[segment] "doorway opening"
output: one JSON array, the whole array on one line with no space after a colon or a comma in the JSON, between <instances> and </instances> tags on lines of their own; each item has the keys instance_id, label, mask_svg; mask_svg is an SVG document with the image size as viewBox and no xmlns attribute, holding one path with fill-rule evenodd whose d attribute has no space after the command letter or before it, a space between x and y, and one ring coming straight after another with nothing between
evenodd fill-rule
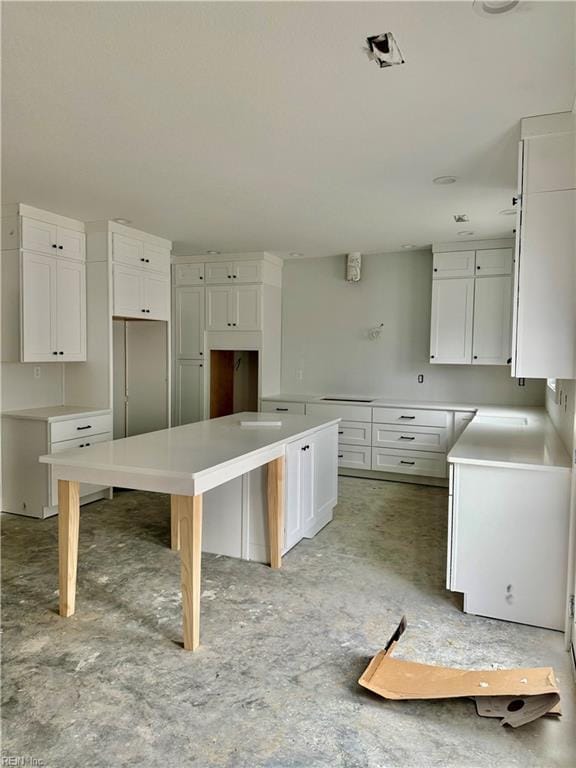
<instances>
[{"instance_id":1,"label":"doorway opening","mask_svg":"<svg viewBox=\"0 0 576 768\"><path fill-rule=\"evenodd\" d=\"M245 411L258 411L258 391L259 353L255 350L236 351L232 350L210 350L210 419Z\"/></svg>"}]
</instances>

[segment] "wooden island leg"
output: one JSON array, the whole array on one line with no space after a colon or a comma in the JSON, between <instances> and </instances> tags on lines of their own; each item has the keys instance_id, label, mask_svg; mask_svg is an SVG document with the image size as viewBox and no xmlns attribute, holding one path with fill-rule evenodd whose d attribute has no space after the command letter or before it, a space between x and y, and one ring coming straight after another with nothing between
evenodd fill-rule
<instances>
[{"instance_id":1,"label":"wooden island leg","mask_svg":"<svg viewBox=\"0 0 576 768\"><path fill-rule=\"evenodd\" d=\"M284 456L267 463L267 497L268 531L270 554L270 567L276 569L281 567L281 562L283 543L284 509Z\"/></svg>"},{"instance_id":2,"label":"wooden island leg","mask_svg":"<svg viewBox=\"0 0 576 768\"><path fill-rule=\"evenodd\" d=\"M75 481L58 480L58 489L59 515L58 521L59 541L59 612L62 617L69 617L75 613L75 602L79 533L79 520L80 510L79 483Z\"/></svg>"},{"instance_id":3,"label":"wooden island leg","mask_svg":"<svg viewBox=\"0 0 576 768\"><path fill-rule=\"evenodd\" d=\"M179 497L171 496L171 549L177 552L180 548L179 526L178 509L175 499Z\"/></svg>"},{"instance_id":4,"label":"wooden island leg","mask_svg":"<svg viewBox=\"0 0 576 768\"><path fill-rule=\"evenodd\" d=\"M201 565L202 505L202 495L191 496L171 496L172 511L176 514L179 530L181 565L181 587L182 593L184 649L193 651L199 646Z\"/></svg>"}]
</instances>

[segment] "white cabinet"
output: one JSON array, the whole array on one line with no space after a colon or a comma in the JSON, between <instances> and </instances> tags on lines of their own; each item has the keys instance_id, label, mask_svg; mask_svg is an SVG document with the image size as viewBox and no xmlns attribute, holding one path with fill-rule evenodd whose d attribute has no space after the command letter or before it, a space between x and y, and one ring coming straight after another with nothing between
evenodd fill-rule
<instances>
[{"instance_id":1,"label":"white cabinet","mask_svg":"<svg viewBox=\"0 0 576 768\"><path fill-rule=\"evenodd\" d=\"M192 264L178 264L174 266L174 284L177 286L196 285L200 286L204 284L205 278L205 264L194 263Z\"/></svg>"},{"instance_id":2,"label":"white cabinet","mask_svg":"<svg viewBox=\"0 0 576 768\"><path fill-rule=\"evenodd\" d=\"M473 277L475 272L475 252L468 250L466 251L436 252L433 256L433 273L435 279L452 278Z\"/></svg>"},{"instance_id":3,"label":"white cabinet","mask_svg":"<svg viewBox=\"0 0 576 768\"><path fill-rule=\"evenodd\" d=\"M204 375L203 362L199 360L176 360L175 365L175 420L178 425L186 424L202 420L204 416Z\"/></svg>"},{"instance_id":4,"label":"white cabinet","mask_svg":"<svg viewBox=\"0 0 576 768\"><path fill-rule=\"evenodd\" d=\"M85 235L83 231L71 229L51 222L22 217L21 222L21 249L47 254L81 260L85 259Z\"/></svg>"},{"instance_id":5,"label":"white cabinet","mask_svg":"<svg viewBox=\"0 0 576 768\"><path fill-rule=\"evenodd\" d=\"M576 138L573 132L560 134L532 137L523 142L523 155L524 177L522 185L522 195L544 192L567 190L575 188L576 162Z\"/></svg>"},{"instance_id":6,"label":"white cabinet","mask_svg":"<svg viewBox=\"0 0 576 768\"><path fill-rule=\"evenodd\" d=\"M207 284L251 283L260 283L262 280L262 262L257 260L251 261L247 261L205 263L205 279Z\"/></svg>"},{"instance_id":7,"label":"white cabinet","mask_svg":"<svg viewBox=\"0 0 576 768\"><path fill-rule=\"evenodd\" d=\"M210 331L233 330L255 331L261 329L261 287L256 285L230 287L224 286L214 286L207 289L206 294L206 329Z\"/></svg>"},{"instance_id":8,"label":"white cabinet","mask_svg":"<svg viewBox=\"0 0 576 768\"><path fill-rule=\"evenodd\" d=\"M135 266L142 266L144 257L143 242L135 238L116 233L112 233L112 258L114 262Z\"/></svg>"},{"instance_id":9,"label":"white cabinet","mask_svg":"<svg viewBox=\"0 0 576 768\"><path fill-rule=\"evenodd\" d=\"M512 298L512 278L505 276L500 277L488 277L475 280L475 292L473 334L472 363L483 365L504 365L511 362L511 320Z\"/></svg>"},{"instance_id":10,"label":"white cabinet","mask_svg":"<svg viewBox=\"0 0 576 768\"><path fill-rule=\"evenodd\" d=\"M175 343L175 353L178 358L197 359L204 356L204 332L205 292L203 288L191 286L178 286L175 290L174 323Z\"/></svg>"},{"instance_id":11,"label":"white cabinet","mask_svg":"<svg viewBox=\"0 0 576 768\"><path fill-rule=\"evenodd\" d=\"M476 251L476 276L480 277L500 275L511 275L513 266L513 248L498 248L496 249L486 249Z\"/></svg>"},{"instance_id":12,"label":"white cabinet","mask_svg":"<svg viewBox=\"0 0 576 768\"><path fill-rule=\"evenodd\" d=\"M24 251L22 256L21 291L21 362L82 361L86 359L86 295L84 262L61 259Z\"/></svg>"},{"instance_id":13,"label":"white cabinet","mask_svg":"<svg viewBox=\"0 0 576 768\"><path fill-rule=\"evenodd\" d=\"M305 403L299 403L279 401L263 401L261 405L261 412L289 413L304 415L305 413Z\"/></svg>"},{"instance_id":14,"label":"white cabinet","mask_svg":"<svg viewBox=\"0 0 576 768\"><path fill-rule=\"evenodd\" d=\"M85 260L85 233L58 226L57 231L58 256L66 257L72 259Z\"/></svg>"},{"instance_id":15,"label":"white cabinet","mask_svg":"<svg viewBox=\"0 0 576 768\"><path fill-rule=\"evenodd\" d=\"M337 439L336 426L319 431L304 439L288 444L286 451L286 499L285 522L285 550L289 549L304 537L312 537L332 519L332 510L336 503L337 495Z\"/></svg>"},{"instance_id":16,"label":"white cabinet","mask_svg":"<svg viewBox=\"0 0 576 768\"><path fill-rule=\"evenodd\" d=\"M170 290L168 277L160 274L146 273L140 268L115 264L113 268L114 274L113 286L114 290L113 313L117 317L137 317L152 320L168 320L170 308Z\"/></svg>"},{"instance_id":17,"label":"white cabinet","mask_svg":"<svg viewBox=\"0 0 576 768\"><path fill-rule=\"evenodd\" d=\"M474 278L433 280L432 294L430 358L432 363L456 364L471 363L472 351L474 284Z\"/></svg>"}]
</instances>

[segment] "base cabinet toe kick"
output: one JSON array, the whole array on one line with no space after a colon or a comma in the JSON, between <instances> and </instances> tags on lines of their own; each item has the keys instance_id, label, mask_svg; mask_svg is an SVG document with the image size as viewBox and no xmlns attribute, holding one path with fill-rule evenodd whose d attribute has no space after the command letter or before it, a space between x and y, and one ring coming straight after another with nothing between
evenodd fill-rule
<instances>
[{"instance_id":1,"label":"base cabinet toe kick","mask_svg":"<svg viewBox=\"0 0 576 768\"><path fill-rule=\"evenodd\" d=\"M569 511L571 474L569 470L521 468L452 463L450 468L446 589L464 594L464 612L556 630L564 630L568 606L567 586Z\"/></svg>"}]
</instances>

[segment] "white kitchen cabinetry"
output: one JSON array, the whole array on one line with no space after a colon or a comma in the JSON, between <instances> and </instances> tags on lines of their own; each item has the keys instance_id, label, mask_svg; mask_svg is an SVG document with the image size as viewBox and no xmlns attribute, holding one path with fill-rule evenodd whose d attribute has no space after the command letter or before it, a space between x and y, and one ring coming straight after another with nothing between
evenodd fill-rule
<instances>
[{"instance_id":1,"label":"white kitchen cabinetry","mask_svg":"<svg viewBox=\"0 0 576 768\"><path fill-rule=\"evenodd\" d=\"M247 285L230 287L220 286L212 286L206 290L206 330L213 331L233 330L240 331L254 331L261 330L261 288L256 285Z\"/></svg>"},{"instance_id":2,"label":"white kitchen cabinetry","mask_svg":"<svg viewBox=\"0 0 576 768\"><path fill-rule=\"evenodd\" d=\"M458 364L470 363L472 355L474 284L474 278L461 278L459 279L433 280L432 295L430 357L431 363Z\"/></svg>"},{"instance_id":3,"label":"white kitchen cabinetry","mask_svg":"<svg viewBox=\"0 0 576 768\"><path fill-rule=\"evenodd\" d=\"M305 403L298 403L278 401L263 401L261 405L261 412L287 413L305 415Z\"/></svg>"},{"instance_id":4,"label":"white kitchen cabinetry","mask_svg":"<svg viewBox=\"0 0 576 768\"><path fill-rule=\"evenodd\" d=\"M204 285L205 277L205 265L196 263L192 264L174 264L174 286L200 286Z\"/></svg>"},{"instance_id":5,"label":"white kitchen cabinetry","mask_svg":"<svg viewBox=\"0 0 576 768\"><path fill-rule=\"evenodd\" d=\"M472 364L497 365L504 365L511 362L511 316L512 294L512 279L509 275L508 276L484 277L475 281L474 317L473 330L472 359Z\"/></svg>"},{"instance_id":6,"label":"white kitchen cabinetry","mask_svg":"<svg viewBox=\"0 0 576 768\"><path fill-rule=\"evenodd\" d=\"M115 264L114 269L114 317L129 317L152 320L168 320L170 312L170 290L169 279L167 275L148 273L137 267L131 267Z\"/></svg>"},{"instance_id":7,"label":"white kitchen cabinetry","mask_svg":"<svg viewBox=\"0 0 576 768\"><path fill-rule=\"evenodd\" d=\"M519 165L520 208L514 286L514 302L512 376L520 377L576 379L576 229L576 117L572 112L522 119Z\"/></svg>"},{"instance_id":8,"label":"white kitchen cabinetry","mask_svg":"<svg viewBox=\"0 0 576 768\"><path fill-rule=\"evenodd\" d=\"M206 263L205 268L205 280L207 284L248 283L260 283L262 280L262 262L258 260L247 261L223 262Z\"/></svg>"},{"instance_id":9,"label":"white kitchen cabinetry","mask_svg":"<svg viewBox=\"0 0 576 768\"><path fill-rule=\"evenodd\" d=\"M203 420L204 378L204 363L200 360L176 359L175 364L175 420L178 425L186 424Z\"/></svg>"},{"instance_id":10,"label":"white kitchen cabinetry","mask_svg":"<svg viewBox=\"0 0 576 768\"><path fill-rule=\"evenodd\" d=\"M317 432L307 438L288 444L286 452L286 510L285 533L285 551L289 549L304 537L312 537L332 519L332 511L337 499L337 465L335 459L337 448L337 436L335 426Z\"/></svg>"},{"instance_id":11,"label":"white kitchen cabinetry","mask_svg":"<svg viewBox=\"0 0 576 768\"><path fill-rule=\"evenodd\" d=\"M205 302L205 292L203 288L192 286L177 286L175 290L174 315L175 353L178 358L199 359L204 356Z\"/></svg>"},{"instance_id":12,"label":"white kitchen cabinetry","mask_svg":"<svg viewBox=\"0 0 576 768\"><path fill-rule=\"evenodd\" d=\"M508 241L471 241L468 245L468 250L450 251L452 244L435 245L434 268L432 292L430 362L436 364L464 364L505 365L511 363L512 287L513 251ZM500 247L488 247L493 244Z\"/></svg>"},{"instance_id":13,"label":"white kitchen cabinetry","mask_svg":"<svg viewBox=\"0 0 576 768\"><path fill-rule=\"evenodd\" d=\"M4 413L2 420L2 441L11 448L3 455L3 511L32 517L43 518L57 514L58 495L57 482L53 480L51 468L38 462L38 456L46 454L86 447L97 442L112 440L112 418L109 411L74 413L72 408L64 406L51 407ZM110 490L102 486L81 483L80 488L81 504L110 496Z\"/></svg>"},{"instance_id":14,"label":"white kitchen cabinetry","mask_svg":"<svg viewBox=\"0 0 576 768\"><path fill-rule=\"evenodd\" d=\"M86 304L85 263L28 252L23 252L21 256L21 362L73 362L86 360Z\"/></svg>"},{"instance_id":15,"label":"white kitchen cabinetry","mask_svg":"<svg viewBox=\"0 0 576 768\"><path fill-rule=\"evenodd\" d=\"M86 360L86 281L84 224L64 217L19 204L3 207L2 295L2 359L8 362L80 362Z\"/></svg>"}]
</instances>

